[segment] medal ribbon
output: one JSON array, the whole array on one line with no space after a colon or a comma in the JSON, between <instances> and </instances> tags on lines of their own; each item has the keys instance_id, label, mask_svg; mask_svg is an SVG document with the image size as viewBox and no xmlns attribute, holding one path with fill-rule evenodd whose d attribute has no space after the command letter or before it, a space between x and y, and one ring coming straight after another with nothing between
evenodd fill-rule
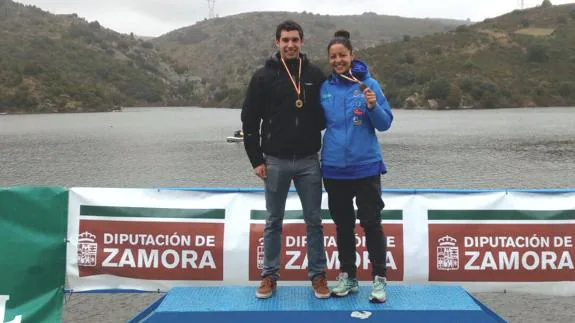
<instances>
[{"instance_id":1,"label":"medal ribbon","mask_svg":"<svg viewBox=\"0 0 575 323\"><path fill-rule=\"evenodd\" d=\"M293 85L298 96L298 100L300 98L301 88L301 78L302 62L301 57L298 57L299 63L298 82L297 86L296 83L291 74L282 56L281 59L281 60L288 74Z\"/></svg>"},{"instance_id":2,"label":"medal ribbon","mask_svg":"<svg viewBox=\"0 0 575 323\"><path fill-rule=\"evenodd\" d=\"M351 69L349 73L350 75L349 77L343 74L339 74L339 76L350 81L358 83L360 85L360 89L363 91L368 87L361 81L354 76L353 75L351 71Z\"/></svg>"},{"instance_id":3,"label":"medal ribbon","mask_svg":"<svg viewBox=\"0 0 575 323\"><path fill-rule=\"evenodd\" d=\"M349 77L343 74L339 74L339 76L341 76L343 78L353 82L359 83L361 84L362 82L356 78L356 77L352 75L351 71L350 70L350 75Z\"/></svg>"}]
</instances>

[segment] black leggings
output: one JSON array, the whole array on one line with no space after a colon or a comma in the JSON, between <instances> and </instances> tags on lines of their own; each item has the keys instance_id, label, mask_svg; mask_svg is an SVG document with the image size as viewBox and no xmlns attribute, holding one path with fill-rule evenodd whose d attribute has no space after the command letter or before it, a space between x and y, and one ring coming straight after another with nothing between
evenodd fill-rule
<instances>
[{"instance_id":1,"label":"black leggings","mask_svg":"<svg viewBox=\"0 0 575 323\"><path fill-rule=\"evenodd\" d=\"M381 176L377 175L365 178L352 180L324 179L324 185L328 194L328 203L331 216L336 225L337 231L338 258L340 262L340 270L347 273L351 279L356 277L356 251L355 228L356 214L353 203L353 198L356 197L357 211L357 216L364 231L370 261L372 265L372 276L386 277L386 257L387 241L381 225L381 211L385 205L381 197Z\"/></svg>"}]
</instances>

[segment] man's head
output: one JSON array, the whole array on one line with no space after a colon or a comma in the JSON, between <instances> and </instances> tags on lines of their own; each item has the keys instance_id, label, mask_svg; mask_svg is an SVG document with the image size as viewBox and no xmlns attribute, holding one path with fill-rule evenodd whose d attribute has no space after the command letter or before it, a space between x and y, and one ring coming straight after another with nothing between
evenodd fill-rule
<instances>
[{"instance_id":1,"label":"man's head","mask_svg":"<svg viewBox=\"0 0 575 323\"><path fill-rule=\"evenodd\" d=\"M278 25L276 29L276 45L279 51L282 58L287 60L292 59L299 57L300 51L303 44L303 30L301 26L297 23L291 20L287 20Z\"/></svg>"}]
</instances>

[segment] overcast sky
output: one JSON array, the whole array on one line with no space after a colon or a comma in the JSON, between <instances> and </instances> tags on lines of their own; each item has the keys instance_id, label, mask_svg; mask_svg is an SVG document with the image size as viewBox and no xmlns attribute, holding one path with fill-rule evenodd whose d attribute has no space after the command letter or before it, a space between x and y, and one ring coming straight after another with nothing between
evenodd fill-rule
<instances>
[{"instance_id":1,"label":"overcast sky","mask_svg":"<svg viewBox=\"0 0 575 323\"><path fill-rule=\"evenodd\" d=\"M399 0L392 1L380 0L287 0L283 1L273 0L215 0L215 13L221 17L240 13L258 11L274 11L309 12L334 15L353 14L360 14L364 12L373 12L381 14L423 18L427 17L436 18L470 19L474 21L481 21L486 18L494 17L521 7L521 0ZM34 5L44 10L54 13L76 13L90 21L96 20L106 27L122 33L131 33L144 36L158 36L172 30L191 25L208 17L209 11L208 0L15 0L21 3ZM525 8L539 5L542 0L524 0ZM570 3L575 1L550 0L554 4Z\"/></svg>"}]
</instances>

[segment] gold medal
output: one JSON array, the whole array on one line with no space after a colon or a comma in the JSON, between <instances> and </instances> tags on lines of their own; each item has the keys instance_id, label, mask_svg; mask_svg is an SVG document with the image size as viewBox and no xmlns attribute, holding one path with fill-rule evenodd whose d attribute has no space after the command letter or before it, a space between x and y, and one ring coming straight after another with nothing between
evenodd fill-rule
<instances>
[{"instance_id":1,"label":"gold medal","mask_svg":"<svg viewBox=\"0 0 575 323\"><path fill-rule=\"evenodd\" d=\"M302 62L301 58L297 58L299 59L299 69L298 80L297 85L289 70L282 56L281 60L292 83L297 94L298 98L295 102L295 106L299 109L303 108L304 103L303 102L300 98L301 88L301 78Z\"/></svg>"}]
</instances>

